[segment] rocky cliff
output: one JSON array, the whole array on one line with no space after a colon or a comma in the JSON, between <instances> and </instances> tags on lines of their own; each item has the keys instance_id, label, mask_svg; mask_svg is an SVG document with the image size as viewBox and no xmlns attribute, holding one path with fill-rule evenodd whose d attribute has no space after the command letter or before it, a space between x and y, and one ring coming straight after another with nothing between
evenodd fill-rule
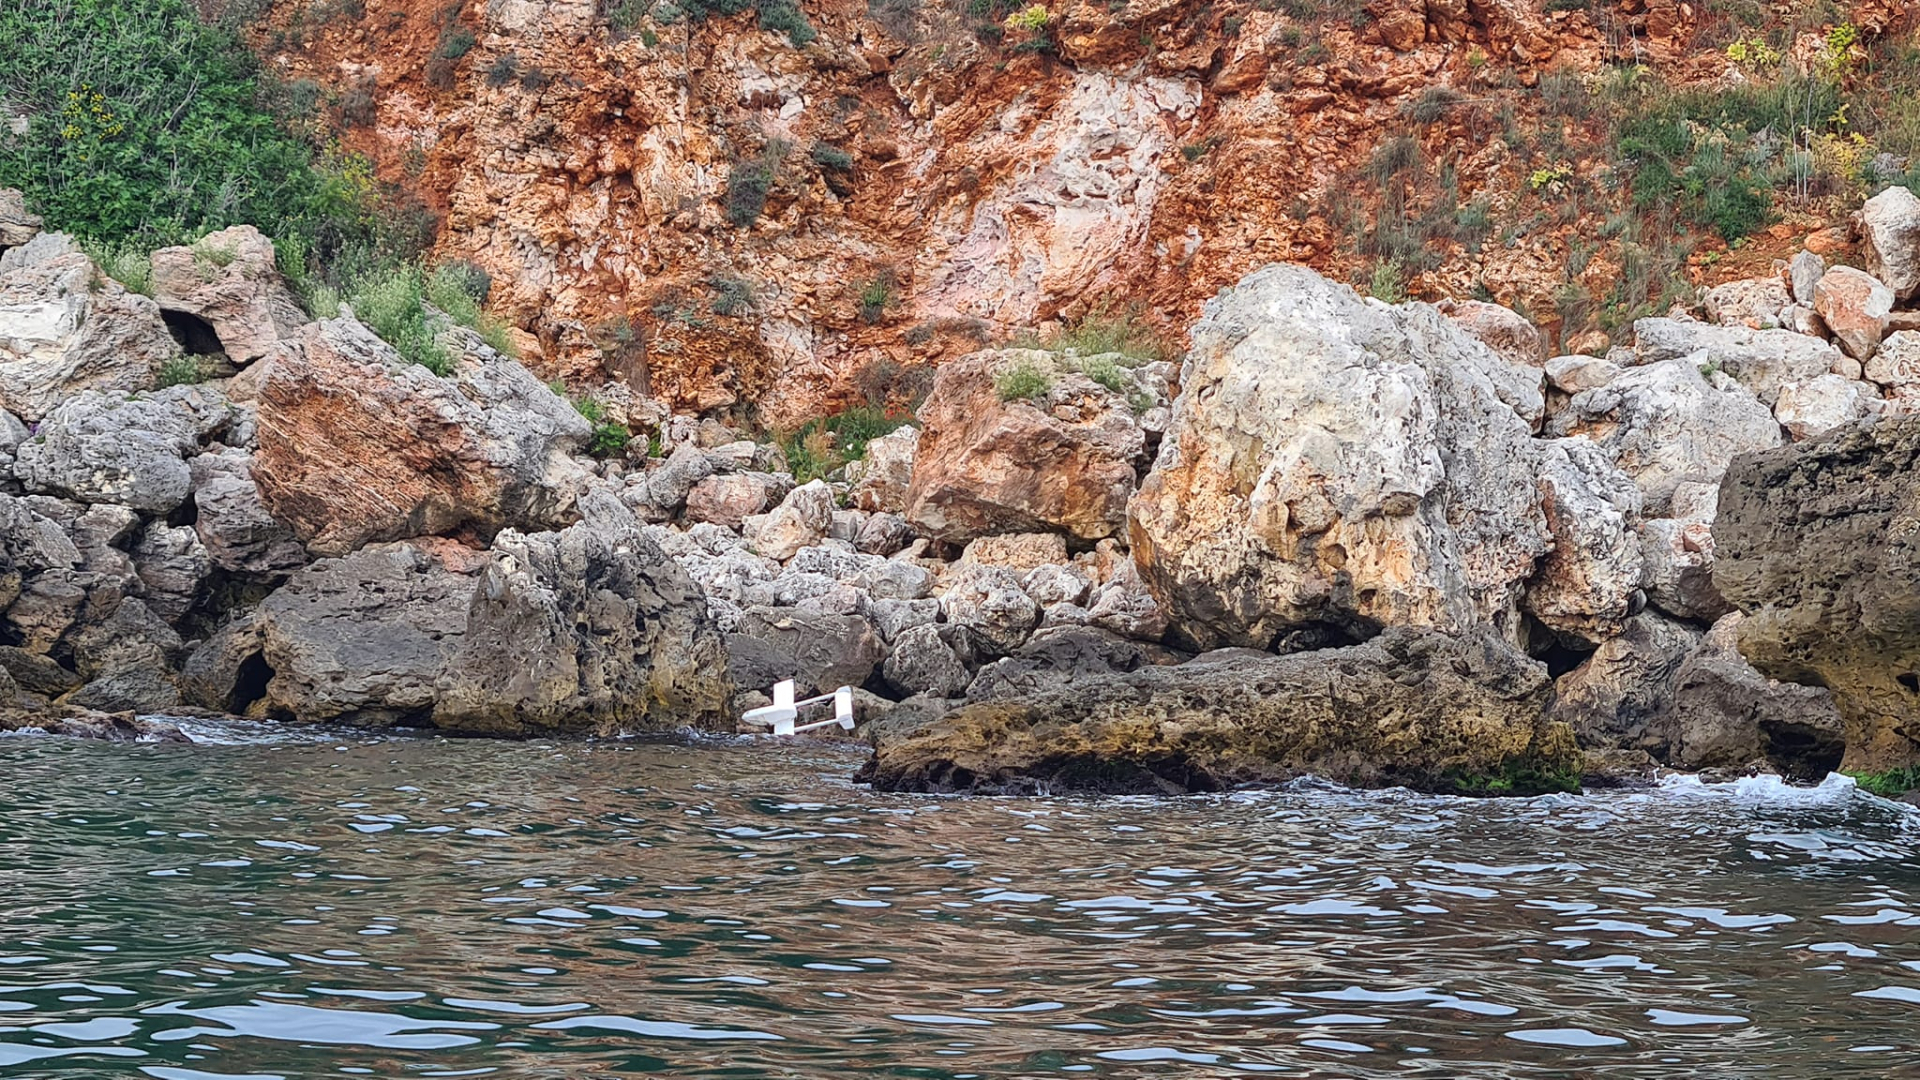
<instances>
[{"instance_id":1,"label":"rocky cliff","mask_svg":"<svg viewBox=\"0 0 1920 1080\"><path fill-rule=\"evenodd\" d=\"M342 140L442 217L437 253L485 266L535 371L581 384L628 379L680 412L734 409L781 428L886 387L888 373L969 353L985 342L1111 310L1133 309L1177 342L1211 296L1257 267L1282 260L1424 298L1491 299L1528 311L1571 352L1628 340L1628 324L1702 287L1763 272L1809 233L1828 254L1846 247L1838 224L1863 175L1891 177L1906 166L1885 97L1910 20L1902 4L1827 13L1641 0L1563 2L1431 0L1006 4L1005 0L828 0L796 6L591 0L276 2L253 24L251 40ZM1821 88L1793 112L1767 111L1811 81Z\"/></svg>"}]
</instances>

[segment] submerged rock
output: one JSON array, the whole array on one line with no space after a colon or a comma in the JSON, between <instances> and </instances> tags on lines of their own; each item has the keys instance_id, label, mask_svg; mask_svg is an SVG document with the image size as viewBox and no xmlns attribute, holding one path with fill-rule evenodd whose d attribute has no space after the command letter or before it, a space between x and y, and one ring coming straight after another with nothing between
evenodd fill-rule
<instances>
[{"instance_id":1,"label":"submerged rock","mask_svg":"<svg viewBox=\"0 0 1920 1080\"><path fill-rule=\"evenodd\" d=\"M921 699L904 703L870 729L875 754L862 773L877 789L914 791L1178 793L1277 783L1309 773L1360 786L1405 785L1423 790L1497 794L1565 790L1577 784L1581 757L1566 726L1542 719L1549 685L1545 667L1490 636L1459 637L1396 628L1361 646L1278 657L1241 650L1206 656L1178 666L1146 666L1130 672L1059 681L1043 689L959 706Z\"/></svg>"}]
</instances>

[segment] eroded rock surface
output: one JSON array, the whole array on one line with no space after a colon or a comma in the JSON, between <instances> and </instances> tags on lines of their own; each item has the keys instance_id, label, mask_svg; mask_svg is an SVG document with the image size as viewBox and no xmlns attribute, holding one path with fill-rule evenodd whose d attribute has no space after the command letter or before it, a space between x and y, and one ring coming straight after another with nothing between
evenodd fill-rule
<instances>
[{"instance_id":1,"label":"eroded rock surface","mask_svg":"<svg viewBox=\"0 0 1920 1080\"><path fill-rule=\"evenodd\" d=\"M1579 754L1567 729L1541 717L1549 686L1545 669L1490 637L1456 638L1432 632L1393 630L1359 647L1278 657L1235 651L1174 667L1147 665L1130 672L1093 676L959 706L922 700L905 703L873 727L874 756L864 774L882 790L1007 792L1082 791L1145 793L1213 791L1284 781L1308 773L1360 785L1404 784L1421 790L1559 790L1577 781Z\"/></svg>"},{"instance_id":2,"label":"eroded rock surface","mask_svg":"<svg viewBox=\"0 0 1920 1080\"><path fill-rule=\"evenodd\" d=\"M1872 770L1920 763L1920 417L1845 427L1821 439L1739 459L1722 481L1716 526L1717 558L1714 577L1721 593L1747 616L1738 626L1739 649L1761 674L1779 680L1828 687L1846 725L1846 768Z\"/></svg>"}]
</instances>

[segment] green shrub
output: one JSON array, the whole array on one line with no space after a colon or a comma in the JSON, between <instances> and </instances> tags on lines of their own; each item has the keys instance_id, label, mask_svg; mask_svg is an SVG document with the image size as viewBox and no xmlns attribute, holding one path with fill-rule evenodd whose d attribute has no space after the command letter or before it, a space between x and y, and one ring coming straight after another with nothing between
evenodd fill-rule
<instances>
[{"instance_id":1,"label":"green shrub","mask_svg":"<svg viewBox=\"0 0 1920 1080\"><path fill-rule=\"evenodd\" d=\"M354 313L365 325L390 345L406 360L419 364L438 375L445 376L453 371L453 359L437 339L436 331L426 310L425 285L419 268L408 266L385 270L356 283L350 295Z\"/></svg>"},{"instance_id":2,"label":"green shrub","mask_svg":"<svg viewBox=\"0 0 1920 1080\"><path fill-rule=\"evenodd\" d=\"M160 390L179 385L193 385L204 381L205 375L200 359L186 354L178 354L163 363L154 380L154 390Z\"/></svg>"},{"instance_id":3,"label":"green shrub","mask_svg":"<svg viewBox=\"0 0 1920 1080\"><path fill-rule=\"evenodd\" d=\"M892 305L896 276L890 271L883 271L863 285L860 293L859 318L869 325L876 325L883 319L888 308Z\"/></svg>"},{"instance_id":4,"label":"green shrub","mask_svg":"<svg viewBox=\"0 0 1920 1080\"><path fill-rule=\"evenodd\" d=\"M456 260L437 265L425 279L425 299L455 323L474 331L495 351L507 356L517 356L518 352L505 325L484 313L483 305L491 290L491 278L482 268L468 261Z\"/></svg>"},{"instance_id":5,"label":"green shrub","mask_svg":"<svg viewBox=\"0 0 1920 1080\"><path fill-rule=\"evenodd\" d=\"M761 0L758 18L759 27L765 30L785 33L794 46L804 46L817 38L817 33L793 0Z\"/></svg>"},{"instance_id":6,"label":"green shrub","mask_svg":"<svg viewBox=\"0 0 1920 1080\"><path fill-rule=\"evenodd\" d=\"M135 243L104 244L96 242L83 242L82 248L105 276L119 283L130 291L151 296L151 255L143 246Z\"/></svg>"},{"instance_id":7,"label":"green shrub","mask_svg":"<svg viewBox=\"0 0 1920 1080\"><path fill-rule=\"evenodd\" d=\"M610 419L603 403L597 398L587 395L569 397L563 384L556 380L548 385L555 394L571 401L576 410L589 423L591 430L586 451L595 458L605 459L623 455L634 437L628 427Z\"/></svg>"},{"instance_id":8,"label":"green shrub","mask_svg":"<svg viewBox=\"0 0 1920 1080\"><path fill-rule=\"evenodd\" d=\"M774 189L774 169L779 166L777 160L769 160L767 155L752 161L735 161L726 181L726 217L736 229L749 229L760 217L760 211L766 210L766 193Z\"/></svg>"},{"instance_id":9,"label":"green shrub","mask_svg":"<svg viewBox=\"0 0 1920 1080\"><path fill-rule=\"evenodd\" d=\"M1082 355L1118 354L1138 360L1152 361L1165 359L1174 351L1160 332L1145 321L1142 309L1136 305L1117 306L1108 301L1103 301L1083 318L1040 342L1038 347L1057 352L1071 349Z\"/></svg>"},{"instance_id":10,"label":"green shrub","mask_svg":"<svg viewBox=\"0 0 1920 1080\"><path fill-rule=\"evenodd\" d=\"M451 61L463 58L477 43L476 37L468 28L456 24L445 31L437 44L435 55L443 59Z\"/></svg>"},{"instance_id":11,"label":"green shrub","mask_svg":"<svg viewBox=\"0 0 1920 1080\"><path fill-rule=\"evenodd\" d=\"M1368 286L1369 295L1390 304L1399 304L1407 299L1401 265L1393 260L1375 265L1370 274Z\"/></svg>"},{"instance_id":12,"label":"green shrub","mask_svg":"<svg viewBox=\"0 0 1920 1080\"><path fill-rule=\"evenodd\" d=\"M851 462L865 458L868 443L912 423L910 414L874 406L857 406L829 416L809 421L796 430L776 434L775 438L795 479L802 483L828 476Z\"/></svg>"},{"instance_id":13,"label":"green shrub","mask_svg":"<svg viewBox=\"0 0 1920 1080\"><path fill-rule=\"evenodd\" d=\"M1042 398L1053 390L1053 379L1051 371L1031 361L1021 359L998 371L994 377L995 392L1001 401L1010 402Z\"/></svg>"},{"instance_id":14,"label":"green shrub","mask_svg":"<svg viewBox=\"0 0 1920 1080\"><path fill-rule=\"evenodd\" d=\"M850 171L853 166L853 158L848 152L825 142L816 142L810 150L810 159L817 165L824 169L840 172Z\"/></svg>"},{"instance_id":15,"label":"green shrub","mask_svg":"<svg viewBox=\"0 0 1920 1080\"><path fill-rule=\"evenodd\" d=\"M753 311L758 303L751 285L743 279L723 275L711 278L708 283L715 293L709 307L713 313L725 317L738 317Z\"/></svg>"},{"instance_id":16,"label":"green shrub","mask_svg":"<svg viewBox=\"0 0 1920 1080\"><path fill-rule=\"evenodd\" d=\"M243 221L275 233L305 230L353 213L311 146L268 111L253 55L229 29L201 24L187 0L67 0L0 4L0 40L7 44L0 66L0 97L13 115L26 118L24 133L0 140L0 187L18 187L51 228L111 243L137 239L152 248Z\"/></svg>"}]
</instances>

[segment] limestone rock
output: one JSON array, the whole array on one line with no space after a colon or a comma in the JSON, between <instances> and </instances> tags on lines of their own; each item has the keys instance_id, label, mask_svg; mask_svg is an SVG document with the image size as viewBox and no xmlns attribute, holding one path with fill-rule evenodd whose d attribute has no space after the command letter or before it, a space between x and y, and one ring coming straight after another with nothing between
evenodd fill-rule
<instances>
[{"instance_id":1,"label":"limestone rock","mask_svg":"<svg viewBox=\"0 0 1920 1080\"><path fill-rule=\"evenodd\" d=\"M30 490L57 494L88 502L118 504L149 513L168 514L190 495L192 473L185 459L197 453L201 441L224 428L233 416L232 409L217 392L205 387L175 387L157 393L132 395L86 390L67 399L47 416L35 434L17 447L15 472Z\"/></svg>"},{"instance_id":2,"label":"limestone rock","mask_svg":"<svg viewBox=\"0 0 1920 1080\"><path fill-rule=\"evenodd\" d=\"M1527 319L1510 309L1492 303L1470 300L1449 300L1438 305L1440 311L1454 323L1485 344L1504 359L1519 367L1540 368L1546 358L1546 339L1544 334Z\"/></svg>"},{"instance_id":3,"label":"limestone rock","mask_svg":"<svg viewBox=\"0 0 1920 1080\"><path fill-rule=\"evenodd\" d=\"M686 505L694 488L714 475L715 470L709 455L690 442L676 448L658 467L629 477L622 495L623 501L648 521L667 521ZM766 508L763 503L746 512L757 513ZM695 521L714 520L708 517L693 517ZM737 519L731 526L738 527Z\"/></svg>"},{"instance_id":4,"label":"limestone rock","mask_svg":"<svg viewBox=\"0 0 1920 1080\"><path fill-rule=\"evenodd\" d=\"M609 494L593 491L582 499L583 521L560 531L529 534L507 529L497 536L467 607L464 634L437 683L433 722L439 728L473 734L523 734L554 730L603 733L681 727L731 728L726 709L730 696L724 640L707 618L700 593L683 572L639 531L639 522Z\"/></svg>"},{"instance_id":5,"label":"limestone rock","mask_svg":"<svg viewBox=\"0 0 1920 1080\"><path fill-rule=\"evenodd\" d=\"M323 559L297 572L247 617L216 634L189 659L184 682L204 707L304 721L332 721L364 726L429 726L468 734L521 735L554 730L608 733L639 728L726 724L725 648L693 583L642 533L639 522L609 493L591 490L583 499L583 521L554 533L501 532L487 552L436 539L373 545L341 558Z\"/></svg>"},{"instance_id":6,"label":"limestone rock","mask_svg":"<svg viewBox=\"0 0 1920 1080\"><path fill-rule=\"evenodd\" d=\"M1774 408L1775 417L1794 441L1804 441L1878 412L1882 401L1866 384L1829 373L1804 383L1784 382Z\"/></svg>"},{"instance_id":7,"label":"limestone rock","mask_svg":"<svg viewBox=\"0 0 1920 1080\"><path fill-rule=\"evenodd\" d=\"M1568 395L1603 386L1619 375L1622 368L1604 359L1583 355L1568 355L1548 360L1545 368L1546 376L1550 386Z\"/></svg>"},{"instance_id":8,"label":"limestone rock","mask_svg":"<svg viewBox=\"0 0 1920 1080\"><path fill-rule=\"evenodd\" d=\"M370 542L468 532L484 542L505 527L535 529L571 523L587 474L569 455L584 446L590 431L577 411L514 361L488 352L462 359L448 379L404 360L358 321L346 317L307 326L298 338L276 347L260 389L254 479L271 514L290 525L315 554L338 555Z\"/></svg>"},{"instance_id":9,"label":"limestone rock","mask_svg":"<svg viewBox=\"0 0 1920 1080\"><path fill-rule=\"evenodd\" d=\"M1825 259L1817 253L1803 250L1795 255L1789 265L1792 297L1795 304L1811 307L1815 300L1817 284L1828 268Z\"/></svg>"},{"instance_id":10,"label":"limestone rock","mask_svg":"<svg viewBox=\"0 0 1920 1080\"><path fill-rule=\"evenodd\" d=\"M1864 203L1855 216L1854 223L1861 237L1868 272L1885 284L1899 299L1910 299L1920 292L1920 199L1902 185L1894 184Z\"/></svg>"},{"instance_id":11,"label":"limestone rock","mask_svg":"<svg viewBox=\"0 0 1920 1080\"><path fill-rule=\"evenodd\" d=\"M1014 654L982 667L964 692L970 700L1008 699L1045 691L1078 680L1131 672L1147 666L1179 664L1190 657L1157 645L1139 642L1097 627L1064 625L1040 630Z\"/></svg>"},{"instance_id":12,"label":"limestone rock","mask_svg":"<svg viewBox=\"0 0 1920 1080\"><path fill-rule=\"evenodd\" d=\"M1847 266L1837 266L1828 270L1817 285L1814 308L1823 322L1849 355L1863 362L1871 359L1888 330L1888 321L1895 299L1894 291L1869 274Z\"/></svg>"},{"instance_id":13,"label":"limestone rock","mask_svg":"<svg viewBox=\"0 0 1920 1080\"><path fill-rule=\"evenodd\" d=\"M1079 568L1069 565L1041 565L1030 570L1021 578L1022 590L1044 609L1060 604L1080 605L1088 600L1093 590L1093 582Z\"/></svg>"},{"instance_id":14,"label":"limestone rock","mask_svg":"<svg viewBox=\"0 0 1920 1080\"><path fill-rule=\"evenodd\" d=\"M370 727L429 725L437 698L436 685L464 636L479 559L441 544L400 543L370 546L339 559L322 559L296 573L258 607L259 660L235 664L257 663L271 676L256 699L260 714L306 722L338 722ZM202 699L199 704L221 709L221 701ZM230 686L220 694L220 700L232 699Z\"/></svg>"},{"instance_id":15,"label":"limestone rock","mask_svg":"<svg viewBox=\"0 0 1920 1080\"><path fill-rule=\"evenodd\" d=\"M973 677L951 640L965 635L966 631L958 626L927 624L905 630L895 642L882 668L887 686L904 698L920 694L938 698L954 698L962 695Z\"/></svg>"},{"instance_id":16,"label":"limestone rock","mask_svg":"<svg viewBox=\"0 0 1920 1080\"><path fill-rule=\"evenodd\" d=\"M1011 654L1021 646L1039 623L1041 611L1038 604L1022 590L1019 575L1003 567L967 565L958 569L940 602L947 621L966 627L973 632L984 649L998 655Z\"/></svg>"},{"instance_id":17,"label":"limestone rock","mask_svg":"<svg viewBox=\"0 0 1920 1080\"><path fill-rule=\"evenodd\" d=\"M25 245L38 235L43 225L42 219L28 210L22 193L16 189L0 189L0 250Z\"/></svg>"},{"instance_id":18,"label":"limestone rock","mask_svg":"<svg viewBox=\"0 0 1920 1080\"><path fill-rule=\"evenodd\" d=\"M1145 583L1134 564L1129 560L1119 564L1106 582L1097 588L1089 601L1086 616L1087 624L1136 641L1159 642L1173 629L1172 620Z\"/></svg>"},{"instance_id":19,"label":"limestone rock","mask_svg":"<svg viewBox=\"0 0 1920 1080\"><path fill-rule=\"evenodd\" d=\"M859 551L889 557L907 547L913 540L913 531L905 519L897 514L885 512L876 512L871 515L863 525L854 542Z\"/></svg>"},{"instance_id":20,"label":"limestone rock","mask_svg":"<svg viewBox=\"0 0 1920 1080\"><path fill-rule=\"evenodd\" d=\"M784 481L773 474L750 471L730 474L709 476L694 483L685 495L685 519L690 522L705 522L733 529L740 529L748 518L764 513L786 495L792 487L790 479Z\"/></svg>"},{"instance_id":21,"label":"limestone rock","mask_svg":"<svg viewBox=\"0 0 1920 1080\"><path fill-rule=\"evenodd\" d=\"M1545 444L1539 481L1547 527L1554 543L1526 588L1525 609L1551 630L1597 643L1618 633L1633 610L1643 571L1637 527L1642 498L1632 479L1619 470L1608 455L1584 437L1554 440Z\"/></svg>"},{"instance_id":22,"label":"limestone rock","mask_svg":"<svg viewBox=\"0 0 1920 1080\"><path fill-rule=\"evenodd\" d=\"M285 286L277 268L274 245L252 225L241 225L211 233L189 246L163 248L152 253L152 295L168 318L181 323L181 315L198 321L217 335L219 349L233 364L246 365L266 355L279 341L292 337L308 320Z\"/></svg>"},{"instance_id":23,"label":"limestone rock","mask_svg":"<svg viewBox=\"0 0 1920 1080\"><path fill-rule=\"evenodd\" d=\"M764 557L784 562L802 549L824 540L831 525L835 504L833 493L823 480L814 480L793 490L783 500L750 535L754 549Z\"/></svg>"},{"instance_id":24,"label":"limestone rock","mask_svg":"<svg viewBox=\"0 0 1920 1080\"><path fill-rule=\"evenodd\" d=\"M1842 722L1827 689L1770 680L1754 669L1737 650L1741 614L1732 613L1719 620L1678 669L1666 720L1670 764L1683 769L1737 769L1763 759L1790 778L1817 782L1840 765L1845 748Z\"/></svg>"},{"instance_id":25,"label":"limestone rock","mask_svg":"<svg viewBox=\"0 0 1920 1080\"><path fill-rule=\"evenodd\" d=\"M1130 544L1145 581L1179 629L1201 648L1228 644L1267 648L1289 631L1318 625L1361 637L1386 624L1461 630L1507 618L1546 543L1528 427L1501 399L1488 373L1509 370L1507 363L1425 304L1390 308L1297 266L1277 265L1253 273L1210 303L1194 334L1171 429L1131 509Z\"/></svg>"},{"instance_id":26,"label":"limestone rock","mask_svg":"<svg viewBox=\"0 0 1920 1080\"><path fill-rule=\"evenodd\" d=\"M1820 439L1740 459L1721 481L1715 580L1722 594L1747 616L1738 627L1739 649L1759 672L1773 679L1829 687L1846 725L1846 768L1868 770L1920 764L1920 591L1920 487L1920 417L1843 427Z\"/></svg>"},{"instance_id":27,"label":"limestone rock","mask_svg":"<svg viewBox=\"0 0 1920 1080\"><path fill-rule=\"evenodd\" d=\"M1418 789L1532 792L1577 784L1579 755L1565 727L1541 719L1549 684L1543 667L1494 639L1394 629L1361 646L1280 657L1240 652L1175 666L1146 666L1127 673L1084 678L954 708L942 702L907 702L871 729L875 755L862 774L881 790L1015 792L1082 790L1139 793L1228 790L1242 785L1279 783L1308 773L1362 786L1406 785Z\"/></svg>"},{"instance_id":28,"label":"limestone rock","mask_svg":"<svg viewBox=\"0 0 1920 1080\"><path fill-rule=\"evenodd\" d=\"M1863 369L1864 377L1888 391L1920 386L1920 331L1902 330L1888 335L1873 357L1866 362Z\"/></svg>"},{"instance_id":29,"label":"limestone rock","mask_svg":"<svg viewBox=\"0 0 1920 1080\"><path fill-rule=\"evenodd\" d=\"M1052 355L1032 349L981 352L941 367L932 392L918 413L924 425L915 454L905 517L923 536L958 543L993 534L1059 531L1086 543L1114 535L1125 525L1126 503L1146 452L1145 436L1125 397L1079 374L1060 370ZM1051 382L1040 400L1002 401L996 391L995 376L1024 365Z\"/></svg>"},{"instance_id":30,"label":"limestone rock","mask_svg":"<svg viewBox=\"0 0 1920 1080\"><path fill-rule=\"evenodd\" d=\"M148 607L164 621L177 626L200 602L214 567L213 560L192 526L168 526L163 519L148 523L131 547L136 573L144 588L143 598Z\"/></svg>"},{"instance_id":31,"label":"limestone rock","mask_svg":"<svg viewBox=\"0 0 1920 1080\"><path fill-rule=\"evenodd\" d=\"M1708 289L1702 300L1708 319L1723 326L1740 326L1755 329L1767 329L1780 327L1780 313L1794 301L1785 282L1776 276L1731 281Z\"/></svg>"},{"instance_id":32,"label":"limestone rock","mask_svg":"<svg viewBox=\"0 0 1920 1080\"><path fill-rule=\"evenodd\" d=\"M1643 511L1650 517L1667 517L1675 488L1684 481L1716 482L1737 454L1775 447L1781 442L1780 428L1769 410L1744 387L1730 382L1722 389L1709 384L1691 357L1682 356L1628 369L1605 386L1576 394L1548 426L1551 435L1586 434L1613 457L1617 465L1637 482L1645 497Z\"/></svg>"},{"instance_id":33,"label":"limestone rock","mask_svg":"<svg viewBox=\"0 0 1920 1080\"><path fill-rule=\"evenodd\" d=\"M847 479L851 485L850 500L854 507L874 513L900 514L904 512L913 477L914 464L921 433L917 427L909 425L867 443L865 458L848 466Z\"/></svg>"},{"instance_id":34,"label":"limestone rock","mask_svg":"<svg viewBox=\"0 0 1920 1080\"><path fill-rule=\"evenodd\" d=\"M252 456L235 450L219 454L202 454L189 463L193 478L193 499L196 511L193 528L213 565L227 572L259 579L276 579L306 564L306 553L290 528L270 514L251 475Z\"/></svg>"},{"instance_id":35,"label":"limestone rock","mask_svg":"<svg viewBox=\"0 0 1920 1080\"><path fill-rule=\"evenodd\" d=\"M131 292L107 277L62 234L42 234L23 246L8 249L0 263L0 407L31 423L42 419L65 399L86 389L122 394L149 389L160 366L180 351L161 319L160 308L149 298Z\"/></svg>"},{"instance_id":36,"label":"limestone rock","mask_svg":"<svg viewBox=\"0 0 1920 1080\"><path fill-rule=\"evenodd\" d=\"M1713 584L1715 543L1711 527L1717 512L1718 484L1688 482L1677 485L1671 506L1672 516L1647 521L1640 527L1643 570L1642 586L1651 605L1671 616L1709 623L1732 610Z\"/></svg>"},{"instance_id":37,"label":"limestone rock","mask_svg":"<svg viewBox=\"0 0 1920 1080\"><path fill-rule=\"evenodd\" d=\"M1039 533L1024 533L981 537L967 544L959 560L962 565L999 566L1022 572L1045 566L1064 564L1069 560L1064 539L1057 534Z\"/></svg>"},{"instance_id":38,"label":"limestone rock","mask_svg":"<svg viewBox=\"0 0 1920 1080\"><path fill-rule=\"evenodd\" d=\"M1648 612L1631 618L1620 634L1604 641L1580 667L1558 679L1550 717L1570 724L1582 747L1600 749L1616 748L1654 750L1660 747L1659 721L1669 701L1680 665L1700 642L1700 632L1685 624Z\"/></svg>"},{"instance_id":39,"label":"limestone rock","mask_svg":"<svg viewBox=\"0 0 1920 1080\"><path fill-rule=\"evenodd\" d=\"M1722 371L1752 391L1763 402L1771 406L1783 381L1806 381L1829 372L1841 353L1825 341L1783 329L1755 330L1740 326L1721 326L1681 320L1648 318L1634 323L1638 363L1648 365L1688 357L1697 368Z\"/></svg>"},{"instance_id":40,"label":"limestone rock","mask_svg":"<svg viewBox=\"0 0 1920 1080\"><path fill-rule=\"evenodd\" d=\"M755 606L744 611L735 630L726 637L730 674L735 686L744 690L766 690L780 680L793 679L800 697L832 692L841 685L858 687L870 681L885 656L885 647L869 623L859 615L835 615Z\"/></svg>"}]
</instances>

